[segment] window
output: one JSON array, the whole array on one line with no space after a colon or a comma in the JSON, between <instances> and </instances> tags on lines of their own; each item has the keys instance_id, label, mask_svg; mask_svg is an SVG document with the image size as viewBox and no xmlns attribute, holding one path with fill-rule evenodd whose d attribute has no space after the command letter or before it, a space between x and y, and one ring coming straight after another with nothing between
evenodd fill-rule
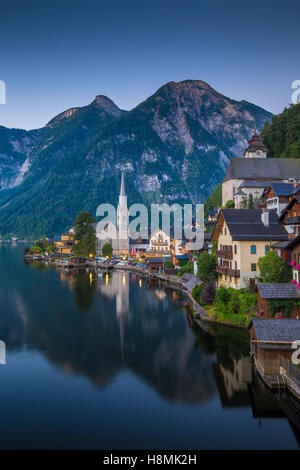
<instances>
[{"instance_id":1,"label":"window","mask_svg":"<svg viewBox=\"0 0 300 470\"><path fill-rule=\"evenodd\" d=\"M256 245L251 245L250 249L251 253L252 254L256 254Z\"/></svg>"},{"instance_id":2,"label":"window","mask_svg":"<svg viewBox=\"0 0 300 470\"><path fill-rule=\"evenodd\" d=\"M225 227L224 232L224 234L227 235L227 231Z\"/></svg>"},{"instance_id":3,"label":"window","mask_svg":"<svg viewBox=\"0 0 300 470\"><path fill-rule=\"evenodd\" d=\"M234 254L237 254L237 245L234 245Z\"/></svg>"},{"instance_id":4,"label":"window","mask_svg":"<svg viewBox=\"0 0 300 470\"><path fill-rule=\"evenodd\" d=\"M267 254L269 251L269 246L267 245L265 245L265 253Z\"/></svg>"},{"instance_id":5,"label":"window","mask_svg":"<svg viewBox=\"0 0 300 470\"><path fill-rule=\"evenodd\" d=\"M256 271L256 263L252 263L251 266L251 271Z\"/></svg>"}]
</instances>

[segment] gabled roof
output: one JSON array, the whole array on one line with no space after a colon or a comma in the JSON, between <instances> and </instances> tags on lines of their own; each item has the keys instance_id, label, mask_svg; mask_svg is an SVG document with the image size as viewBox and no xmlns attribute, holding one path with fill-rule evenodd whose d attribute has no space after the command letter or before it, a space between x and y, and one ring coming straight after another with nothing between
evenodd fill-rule
<instances>
[{"instance_id":1,"label":"gabled roof","mask_svg":"<svg viewBox=\"0 0 300 470\"><path fill-rule=\"evenodd\" d=\"M258 283L257 287L262 299L300 299L300 291L294 284L290 283ZM300 335L299 338L300 340Z\"/></svg>"},{"instance_id":2,"label":"gabled roof","mask_svg":"<svg viewBox=\"0 0 300 470\"><path fill-rule=\"evenodd\" d=\"M250 324L250 327L253 326L256 335L256 339L262 341L294 342L300 338L300 320L294 319L253 319ZM262 343L261 347L265 348L268 344L268 348L276 349L280 349L280 345L264 343ZM285 349L290 349L291 345L286 344Z\"/></svg>"},{"instance_id":3,"label":"gabled roof","mask_svg":"<svg viewBox=\"0 0 300 470\"><path fill-rule=\"evenodd\" d=\"M297 236L297 237L290 239L289 240L277 243L271 245L271 248L278 248L290 250L295 246L300 243L300 235Z\"/></svg>"},{"instance_id":4,"label":"gabled roof","mask_svg":"<svg viewBox=\"0 0 300 470\"><path fill-rule=\"evenodd\" d=\"M278 223L278 216L276 210L269 210L269 226L264 225L261 219L261 213L259 209L221 209L216 226L213 233L213 239L217 239L217 233L221 228L222 222L222 217L223 217L227 225L233 240L247 241L264 240L268 241L271 240L284 240L288 239L288 234L284 227Z\"/></svg>"},{"instance_id":5,"label":"gabled roof","mask_svg":"<svg viewBox=\"0 0 300 470\"><path fill-rule=\"evenodd\" d=\"M293 183L281 183L275 182L270 184L270 186L276 196L290 196L296 194L300 189L300 185L299 185L295 188Z\"/></svg>"},{"instance_id":6,"label":"gabled roof","mask_svg":"<svg viewBox=\"0 0 300 470\"><path fill-rule=\"evenodd\" d=\"M262 158L264 159L256 158L232 158L228 167L224 182L233 179L252 179L256 180L260 179L263 180L267 177L269 179L275 179L279 180L288 179L292 177L296 179L300 179L300 158Z\"/></svg>"},{"instance_id":7,"label":"gabled roof","mask_svg":"<svg viewBox=\"0 0 300 470\"><path fill-rule=\"evenodd\" d=\"M295 203L300 202L300 196L294 196L292 199L286 206L282 211L280 216L279 219L280 222L283 221L288 211L293 207Z\"/></svg>"}]
</instances>

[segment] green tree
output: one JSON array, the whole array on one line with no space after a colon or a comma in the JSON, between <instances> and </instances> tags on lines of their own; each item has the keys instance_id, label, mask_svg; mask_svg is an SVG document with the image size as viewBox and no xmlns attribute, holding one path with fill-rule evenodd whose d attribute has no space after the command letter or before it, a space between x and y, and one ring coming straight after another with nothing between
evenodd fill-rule
<instances>
[{"instance_id":1,"label":"green tree","mask_svg":"<svg viewBox=\"0 0 300 470\"><path fill-rule=\"evenodd\" d=\"M194 267L193 263L188 261L189 262L185 262L185 263L180 269L178 273L179 276L183 276L181 275L188 273L193 274L194 272ZM179 264L180 266L180 263Z\"/></svg>"},{"instance_id":2,"label":"green tree","mask_svg":"<svg viewBox=\"0 0 300 470\"><path fill-rule=\"evenodd\" d=\"M112 254L113 250L112 251L112 247L109 243L105 243L102 248L102 252L103 256L108 257L110 258Z\"/></svg>"},{"instance_id":3,"label":"green tree","mask_svg":"<svg viewBox=\"0 0 300 470\"><path fill-rule=\"evenodd\" d=\"M96 252L97 243L97 239L93 225L94 222L95 224L95 220L88 211L83 211L76 217L75 224L75 238L76 242L73 249L74 253L78 256L95 256Z\"/></svg>"},{"instance_id":4,"label":"green tree","mask_svg":"<svg viewBox=\"0 0 300 470\"><path fill-rule=\"evenodd\" d=\"M199 304L201 304L201 296L203 288L203 285L197 284L193 287L192 291L192 295L195 301Z\"/></svg>"},{"instance_id":5,"label":"green tree","mask_svg":"<svg viewBox=\"0 0 300 470\"><path fill-rule=\"evenodd\" d=\"M217 278L216 268L217 264L217 259L215 255L211 254L209 254L205 252L199 255L197 265L198 263L198 277L203 281L208 281L213 280Z\"/></svg>"},{"instance_id":6,"label":"green tree","mask_svg":"<svg viewBox=\"0 0 300 470\"><path fill-rule=\"evenodd\" d=\"M249 194L248 203L248 209L254 209L255 207L254 203L253 194L251 193Z\"/></svg>"},{"instance_id":7,"label":"green tree","mask_svg":"<svg viewBox=\"0 0 300 470\"><path fill-rule=\"evenodd\" d=\"M228 209L235 208L235 204L233 200L228 200L225 205L225 208Z\"/></svg>"},{"instance_id":8,"label":"green tree","mask_svg":"<svg viewBox=\"0 0 300 470\"><path fill-rule=\"evenodd\" d=\"M264 257L259 258L258 262L258 266L260 271L260 277L264 283L270 283L289 282L292 278L292 272L291 267L287 264L273 251L268 252Z\"/></svg>"}]
</instances>

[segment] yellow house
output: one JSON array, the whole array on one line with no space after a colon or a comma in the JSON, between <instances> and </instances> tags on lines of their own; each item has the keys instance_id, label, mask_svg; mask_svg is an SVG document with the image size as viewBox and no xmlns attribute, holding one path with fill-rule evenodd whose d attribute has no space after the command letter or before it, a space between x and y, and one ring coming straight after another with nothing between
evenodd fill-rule
<instances>
[{"instance_id":1,"label":"yellow house","mask_svg":"<svg viewBox=\"0 0 300 470\"><path fill-rule=\"evenodd\" d=\"M269 210L264 209L261 213L259 209L222 209L219 214L215 228L212 237L212 241L217 241L217 250L216 254L218 259L217 271L220 275L218 279L218 287L223 286L227 287L242 288L255 284L256 280L259 276L258 263L259 258L264 256L270 249L270 244L276 240L287 240L288 235L283 226L279 224L276 210Z\"/></svg>"},{"instance_id":2,"label":"yellow house","mask_svg":"<svg viewBox=\"0 0 300 470\"><path fill-rule=\"evenodd\" d=\"M67 254L71 254L74 242L74 232L75 234L74 228L71 228L68 232L61 235L61 239L59 241L55 242L54 242L56 249L57 253Z\"/></svg>"}]
</instances>

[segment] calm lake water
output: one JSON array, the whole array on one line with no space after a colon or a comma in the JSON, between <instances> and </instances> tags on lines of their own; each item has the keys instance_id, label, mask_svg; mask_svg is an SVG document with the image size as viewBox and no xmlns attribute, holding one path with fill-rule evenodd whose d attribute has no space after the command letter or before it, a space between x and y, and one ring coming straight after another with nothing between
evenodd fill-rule
<instances>
[{"instance_id":1,"label":"calm lake water","mask_svg":"<svg viewBox=\"0 0 300 470\"><path fill-rule=\"evenodd\" d=\"M156 449L298 449L300 440L300 415L290 397L274 396L263 387L251 368L248 358L248 334L232 329L204 325L203 329L193 324L177 292L162 285L148 283L146 279L131 273L115 272L109 275L99 273L67 274L38 263L26 264L23 259L23 245L1 244L0 250L0 340L5 341L7 349L6 365L0 365L0 414L1 420L0 447L5 449L75 449Z\"/></svg>"}]
</instances>

